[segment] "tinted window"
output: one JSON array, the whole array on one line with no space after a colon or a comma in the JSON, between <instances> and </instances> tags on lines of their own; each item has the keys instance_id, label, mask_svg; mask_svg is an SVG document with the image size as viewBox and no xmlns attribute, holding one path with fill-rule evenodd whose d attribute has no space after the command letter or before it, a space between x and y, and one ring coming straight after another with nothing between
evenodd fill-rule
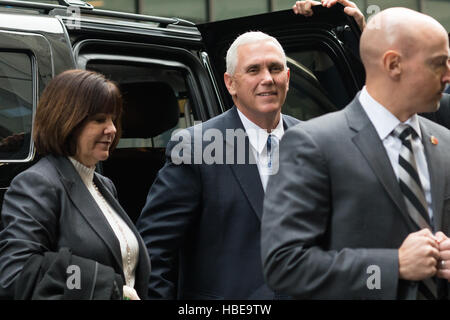
<instances>
[{"instance_id":1,"label":"tinted window","mask_svg":"<svg viewBox=\"0 0 450 320\"><path fill-rule=\"evenodd\" d=\"M30 152L31 130L32 125L33 103L32 68L30 57L24 53L0 52L0 160L23 160L27 158Z\"/></svg>"},{"instance_id":2,"label":"tinted window","mask_svg":"<svg viewBox=\"0 0 450 320\"><path fill-rule=\"evenodd\" d=\"M348 91L345 87L336 63L332 59L326 52L319 49L314 49L310 50L291 50L286 52L288 63L290 70L290 83L287 98L282 110L283 113L291 115L302 120L307 120L326 113L340 109L348 103L349 97Z\"/></svg>"},{"instance_id":3,"label":"tinted window","mask_svg":"<svg viewBox=\"0 0 450 320\"><path fill-rule=\"evenodd\" d=\"M118 149L125 148L165 148L174 130L192 126L199 118L196 111L195 104L191 97L187 81L189 71L180 65L168 66L144 64L113 64L109 62L92 61L87 64L87 69L94 70L104 74L119 84L124 100L123 135L117 147Z\"/></svg>"},{"instance_id":4,"label":"tinted window","mask_svg":"<svg viewBox=\"0 0 450 320\"><path fill-rule=\"evenodd\" d=\"M155 63L143 63L128 61L110 61L92 60L86 64L86 68L103 73L119 85L123 98L124 104L122 122L123 133L119 143L108 159L102 163L102 173L112 179L117 189L120 202L132 220L136 221L144 205L149 190L158 172L165 162L165 148L174 130L191 126L198 120L198 104L195 98L190 69L178 61L165 61L154 59Z\"/></svg>"}]
</instances>

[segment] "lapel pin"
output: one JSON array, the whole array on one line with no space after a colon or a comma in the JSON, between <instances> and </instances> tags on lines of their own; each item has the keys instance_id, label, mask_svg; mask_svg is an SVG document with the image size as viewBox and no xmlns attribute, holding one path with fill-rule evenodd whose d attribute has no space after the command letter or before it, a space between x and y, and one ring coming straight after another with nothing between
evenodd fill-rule
<instances>
[{"instance_id":1,"label":"lapel pin","mask_svg":"<svg viewBox=\"0 0 450 320\"><path fill-rule=\"evenodd\" d=\"M434 145L438 145L438 139L436 137L432 136L431 135L431 139L430 139L432 144Z\"/></svg>"}]
</instances>

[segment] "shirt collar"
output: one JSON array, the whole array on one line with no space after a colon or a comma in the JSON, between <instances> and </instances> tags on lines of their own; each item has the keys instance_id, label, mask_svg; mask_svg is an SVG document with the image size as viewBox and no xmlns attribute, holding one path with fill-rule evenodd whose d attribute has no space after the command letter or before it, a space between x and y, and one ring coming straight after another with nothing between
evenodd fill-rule
<instances>
[{"instance_id":1,"label":"shirt collar","mask_svg":"<svg viewBox=\"0 0 450 320\"><path fill-rule=\"evenodd\" d=\"M252 146L258 153L262 153L266 145L269 134L267 130L263 129L250 120L237 108L238 114L241 120L248 137L249 141ZM280 118L279 122L274 130L270 134L274 135L280 141L284 133L284 129L283 124L282 115L280 112Z\"/></svg>"},{"instance_id":2,"label":"shirt collar","mask_svg":"<svg viewBox=\"0 0 450 320\"><path fill-rule=\"evenodd\" d=\"M381 140L383 140L390 135L393 130L402 122L396 117L387 109L373 98L368 92L365 85L364 86L359 97L359 100L363 108L370 120L374 126ZM418 116L415 114L403 123L410 125L416 132L421 140L421 134Z\"/></svg>"},{"instance_id":3,"label":"shirt collar","mask_svg":"<svg viewBox=\"0 0 450 320\"><path fill-rule=\"evenodd\" d=\"M89 168L84 165L72 157L69 157L69 159L72 163L82 179L85 184L87 185L90 183L92 183L95 169L95 167Z\"/></svg>"}]
</instances>

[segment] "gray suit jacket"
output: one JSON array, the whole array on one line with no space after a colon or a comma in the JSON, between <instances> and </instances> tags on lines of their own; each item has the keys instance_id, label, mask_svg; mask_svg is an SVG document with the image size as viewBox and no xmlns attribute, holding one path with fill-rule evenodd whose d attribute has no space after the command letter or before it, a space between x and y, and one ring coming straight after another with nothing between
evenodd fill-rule
<instances>
[{"instance_id":1,"label":"gray suit jacket","mask_svg":"<svg viewBox=\"0 0 450 320\"><path fill-rule=\"evenodd\" d=\"M47 156L15 178L5 196L2 211L2 221L4 228L0 233L0 297L12 297L14 290L14 285L24 265L33 254L42 254L49 251L55 252L64 247L70 248L73 255L96 261L101 264L112 267L121 277L124 283L122 260L119 242L106 219L70 161L64 157ZM139 260L136 270L136 283L135 288L141 299L146 297L147 287L150 271L150 263L145 246L139 234L131 221L118 202L115 188L112 182L107 178L95 173L94 180L100 191L107 201L128 225L137 237L139 245Z\"/></svg>"},{"instance_id":2,"label":"gray suit jacket","mask_svg":"<svg viewBox=\"0 0 450 320\"><path fill-rule=\"evenodd\" d=\"M280 173L269 180L264 206L262 225L262 256L266 280L272 289L303 299L377 299L416 298L417 283L398 279L398 249L408 234L419 230L408 215L399 185L386 151L373 126L359 102L358 95L344 110L323 116L294 127L286 132L280 144ZM430 176L435 228L449 235L450 191L450 131L424 118L419 118ZM373 272L372 265L380 268L381 289L370 289L367 283ZM429 139L433 135L439 140L438 145L433 145Z\"/></svg>"}]
</instances>

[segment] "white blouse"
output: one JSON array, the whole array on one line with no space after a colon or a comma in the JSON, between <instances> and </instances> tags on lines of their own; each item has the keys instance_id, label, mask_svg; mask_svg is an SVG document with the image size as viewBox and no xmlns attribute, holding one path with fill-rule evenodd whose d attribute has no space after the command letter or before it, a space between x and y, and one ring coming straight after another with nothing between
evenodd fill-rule
<instances>
[{"instance_id":1,"label":"white blouse","mask_svg":"<svg viewBox=\"0 0 450 320\"><path fill-rule=\"evenodd\" d=\"M135 283L135 271L139 256L139 247L137 239L133 232L124 221L108 203L95 185L93 179L95 167L91 168L85 166L70 156L69 159L70 160L79 174L82 180L91 194L107 220L120 244L123 268L126 282L126 285L133 288Z\"/></svg>"}]
</instances>

